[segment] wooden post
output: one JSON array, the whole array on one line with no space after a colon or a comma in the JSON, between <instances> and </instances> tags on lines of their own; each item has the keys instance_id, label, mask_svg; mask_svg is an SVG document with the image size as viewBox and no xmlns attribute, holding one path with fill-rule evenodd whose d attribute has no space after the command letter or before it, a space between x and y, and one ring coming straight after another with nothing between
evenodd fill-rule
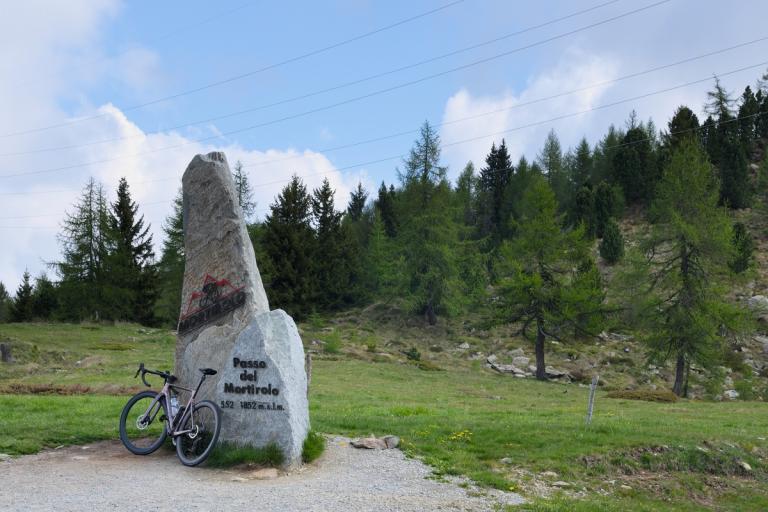
<instances>
[{"instance_id":1,"label":"wooden post","mask_svg":"<svg viewBox=\"0 0 768 512\"><path fill-rule=\"evenodd\" d=\"M4 363L11 363L13 360L11 352L11 348L9 344L4 343L0 343L0 360Z\"/></svg>"},{"instance_id":2,"label":"wooden post","mask_svg":"<svg viewBox=\"0 0 768 512\"><path fill-rule=\"evenodd\" d=\"M311 354L308 350L305 357L305 368L307 379L307 396L309 396L309 389L311 380L312 368L312 363Z\"/></svg>"},{"instance_id":3,"label":"wooden post","mask_svg":"<svg viewBox=\"0 0 768 512\"><path fill-rule=\"evenodd\" d=\"M588 408L586 420L586 424L590 425L592 418L593 414L594 398L599 379L599 375L595 375L592 380L590 387L590 392L588 404Z\"/></svg>"}]
</instances>

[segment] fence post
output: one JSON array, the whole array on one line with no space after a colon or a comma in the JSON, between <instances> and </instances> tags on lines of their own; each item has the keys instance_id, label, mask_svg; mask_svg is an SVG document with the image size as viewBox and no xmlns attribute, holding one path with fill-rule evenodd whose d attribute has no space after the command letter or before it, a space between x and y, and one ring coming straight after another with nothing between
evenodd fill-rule
<instances>
[{"instance_id":1,"label":"fence post","mask_svg":"<svg viewBox=\"0 0 768 512\"><path fill-rule=\"evenodd\" d=\"M6 363L10 363L14 361L12 357L10 344L0 343L0 361Z\"/></svg>"},{"instance_id":2,"label":"fence post","mask_svg":"<svg viewBox=\"0 0 768 512\"><path fill-rule=\"evenodd\" d=\"M588 408L586 420L586 424L590 425L593 416L594 398L599 379L599 375L595 375L592 380L590 387L590 391L588 404Z\"/></svg>"}]
</instances>

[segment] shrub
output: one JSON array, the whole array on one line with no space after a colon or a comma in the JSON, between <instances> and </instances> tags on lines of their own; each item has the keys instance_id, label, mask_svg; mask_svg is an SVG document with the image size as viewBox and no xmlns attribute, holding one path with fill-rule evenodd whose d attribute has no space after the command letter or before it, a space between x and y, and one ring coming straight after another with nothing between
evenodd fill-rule
<instances>
[{"instance_id":1,"label":"shrub","mask_svg":"<svg viewBox=\"0 0 768 512\"><path fill-rule=\"evenodd\" d=\"M732 244L735 250L734 259L728 264L734 273L742 273L749 269L752 264L755 245L753 238L744 223L738 222L733 225Z\"/></svg>"},{"instance_id":2,"label":"shrub","mask_svg":"<svg viewBox=\"0 0 768 512\"><path fill-rule=\"evenodd\" d=\"M675 402L679 399L674 393L669 390L660 390L642 389L640 390L623 390L611 391L605 395L609 398L648 401L653 402Z\"/></svg>"},{"instance_id":3,"label":"shrub","mask_svg":"<svg viewBox=\"0 0 768 512\"><path fill-rule=\"evenodd\" d=\"M611 219L607 222L605 229L604 236L600 244L599 249L601 257L609 264L615 264L623 257L624 251L624 241L621 233L619 227L616 222Z\"/></svg>"},{"instance_id":4,"label":"shrub","mask_svg":"<svg viewBox=\"0 0 768 512\"><path fill-rule=\"evenodd\" d=\"M751 379L742 379L734 383L734 388L739 394L739 400L755 400L755 393L753 389L753 383Z\"/></svg>"},{"instance_id":5,"label":"shrub","mask_svg":"<svg viewBox=\"0 0 768 512\"><path fill-rule=\"evenodd\" d=\"M284 461L284 455L280 449L276 444L270 444L264 447L260 448L249 445L240 445L233 442L219 442L211 453L207 461L207 465L213 467L228 467L240 464L255 464L269 466L280 466Z\"/></svg>"},{"instance_id":6,"label":"shrub","mask_svg":"<svg viewBox=\"0 0 768 512\"><path fill-rule=\"evenodd\" d=\"M421 356L420 352L414 347L412 347L406 351L403 352L407 358L408 359L414 361L420 361L421 357Z\"/></svg>"}]
</instances>

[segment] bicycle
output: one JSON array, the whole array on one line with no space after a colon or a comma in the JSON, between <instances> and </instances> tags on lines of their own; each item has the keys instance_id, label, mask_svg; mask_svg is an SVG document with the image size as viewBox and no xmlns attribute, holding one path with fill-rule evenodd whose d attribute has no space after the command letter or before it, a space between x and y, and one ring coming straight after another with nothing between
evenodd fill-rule
<instances>
[{"instance_id":1,"label":"bicycle","mask_svg":"<svg viewBox=\"0 0 768 512\"><path fill-rule=\"evenodd\" d=\"M121 414L119 427L120 439L128 450L137 455L148 455L157 450L170 434L178 457L185 466L195 466L206 460L217 442L221 426L221 412L216 404L207 400L197 402L195 398L207 376L216 375L216 371L209 368L201 368L201 377L196 389L192 390L175 384L178 379L169 372L147 370L142 362L134 378L140 375L143 382L147 387L152 387L146 380L145 374L157 375L165 380L162 390L158 392L149 390L141 392L132 397L124 407ZM186 405L179 407L176 390L192 392Z\"/></svg>"}]
</instances>

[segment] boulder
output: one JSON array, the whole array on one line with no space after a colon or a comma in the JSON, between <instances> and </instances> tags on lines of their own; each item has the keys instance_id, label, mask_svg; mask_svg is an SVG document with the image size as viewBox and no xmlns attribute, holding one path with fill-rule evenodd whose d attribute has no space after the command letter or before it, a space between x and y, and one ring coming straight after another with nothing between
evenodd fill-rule
<instances>
[{"instance_id":1,"label":"boulder","mask_svg":"<svg viewBox=\"0 0 768 512\"><path fill-rule=\"evenodd\" d=\"M309 421L304 350L296 325L283 310L270 310L227 162L222 152L195 156L183 176L183 204L186 259L176 351L176 374L184 387L194 386L200 378L199 368L213 367L219 373L207 379L198 397L214 401L222 409L222 429L219 440L260 447L274 443L283 451L287 468L300 465L303 444L309 429Z\"/></svg>"},{"instance_id":2,"label":"boulder","mask_svg":"<svg viewBox=\"0 0 768 512\"><path fill-rule=\"evenodd\" d=\"M509 355L513 357L518 356L524 356L524 350L521 348L517 348L509 351Z\"/></svg>"},{"instance_id":3,"label":"boulder","mask_svg":"<svg viewBox=\"0 0 768 512\"><path fill-rule=\"evenodd\" d=\"M739 395L738 391L731 389L729 390L724 391L723 396L729 399L733 400L738 399Z\"/></svg>"},{"instance_id":4,"label":"boulder","mask_svg":"<svg viewBox=\"0 0 768 512\"><path fill-rule=\"evenodd\" d=\"M400 442L400 438L397 436L391 435L387 435L382 438L382 439L385 443L387 449L393 449L398 447Z\"/></svg>"},{"instance_id":5,"label":"boulder","mask_svg":"<svg viewBox=\"0 0 768 512\"><path fill-rule=\"evenodd\" d=\"M512 359L512 364L519 367L524 367L528 366L530 362L530 358L522 356L517 356Z\"/></svg>"},{"instance_id":6,"label":"boulder","mask_svg":"<svg viewBox=\"0 0 768 512\"><path fill-rule=\"evenodd\" d=\"M763 312L768 311L768 297L761 295L756 295L747 299L747 306L753 311L759 312Z\"/></svg>"},{"instance_id":7,"label":"boulder","mask_svg":"<svg viewBox=\"0 0 768 512\"><path fill-rule=\"evenodd\" d=\"M354 448L380 450L389 449L390 446L387 442L386 438L377 438L373 436L352 440L350 443ZM398 443L399 445L399 439L394 436L388 436L396 439L397 443L392 440L389 442L394 445L390 448L395 448Z\"/></svg>"}]
</instances>

